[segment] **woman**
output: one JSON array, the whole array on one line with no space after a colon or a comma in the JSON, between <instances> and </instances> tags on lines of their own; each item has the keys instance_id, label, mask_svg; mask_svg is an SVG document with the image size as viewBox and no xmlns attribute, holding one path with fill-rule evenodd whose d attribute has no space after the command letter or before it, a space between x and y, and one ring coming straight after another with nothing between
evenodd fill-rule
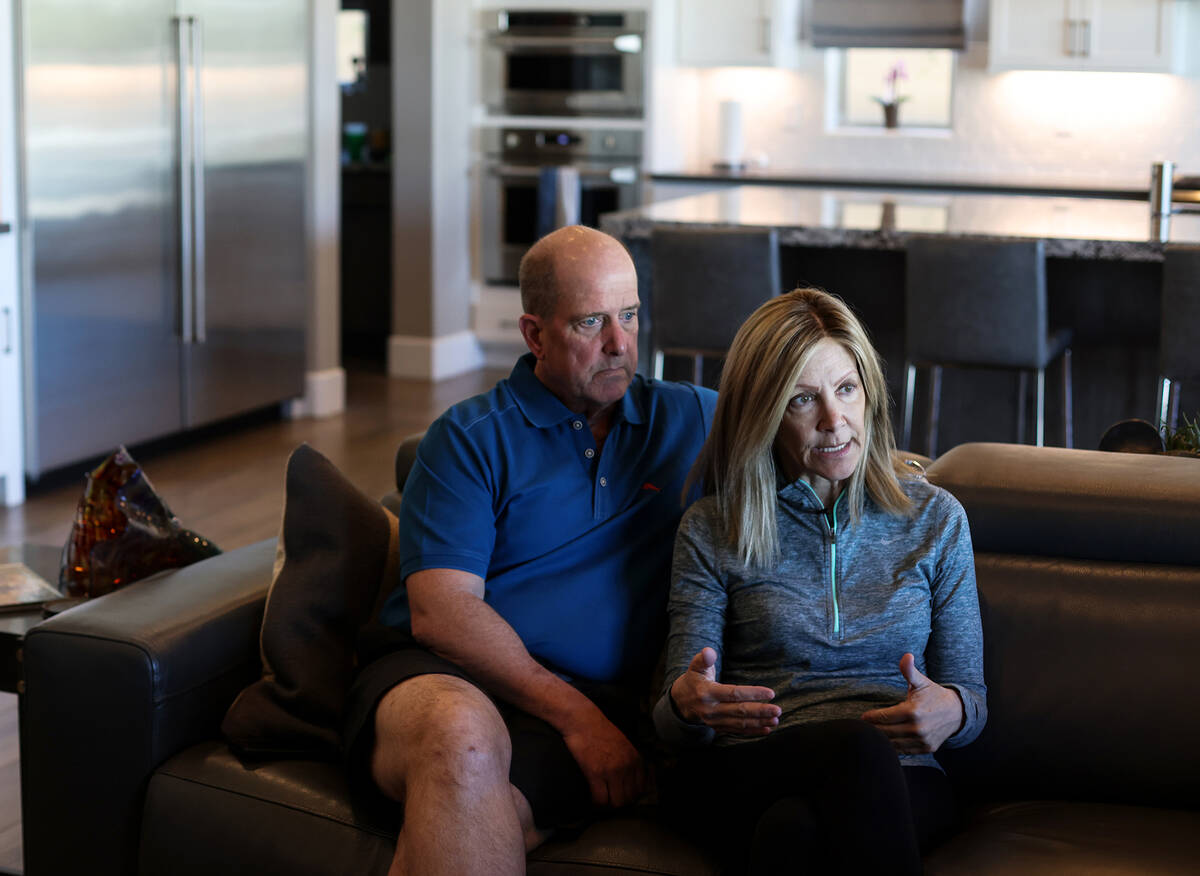
<instances>
[{"instance_id":1,"label":"woman","mask_svg":"<svg viewBox=\"0 0 1200 876\"><path fill-rule=\"evenodd\" d=\"M716 818L727 850L753 872L790 872L799 864L816 872L921 872L921 849L953 823L952 792L932 752L973 741L987 720L980 621L969 532L963 509L949 493L895 468L886 388L879 360L861 324L840 299L816 289L798 289L762 305L739 330L725 363L713 428L692 472L707 494L683 516L673 559L666 688L655 710L656 726L667 741L712 744L682 758L673 792Z\"/></svg>"}]
</instances>

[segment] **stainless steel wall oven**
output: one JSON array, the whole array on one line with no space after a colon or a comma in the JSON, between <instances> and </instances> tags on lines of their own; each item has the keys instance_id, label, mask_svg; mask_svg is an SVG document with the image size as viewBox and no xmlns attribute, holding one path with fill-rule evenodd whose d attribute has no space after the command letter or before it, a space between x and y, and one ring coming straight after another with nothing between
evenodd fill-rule
<instances>
[{"instance_id":1,"label":"stainless steel wall oven","mask_svg":"<svg viewBox=\"0 0 1200 876\"><path fill-rule=\"evenodd\" d=\"M644 52L645 12L625 11L492 11L484 13L485 46L482 69L486 105L490 113L520 115L642 117L644 100Z\"/></svg>"},{"instance_id":2,"label":"stainless steel wall oven","mask_svg":"<svg viewBox=\"0 0 1200 876\"><path fill-rule=\"evenodd\" d=\"M600 214L636 207L640 203L642 132L624 129L539 129L505 128L483 131L482 277L486 283L516 285L519 261L539 234L539 202L546 201L547 168L566 167L573 169L578 178L578 223L598 227Z\"/></svg>"}]
</instances>

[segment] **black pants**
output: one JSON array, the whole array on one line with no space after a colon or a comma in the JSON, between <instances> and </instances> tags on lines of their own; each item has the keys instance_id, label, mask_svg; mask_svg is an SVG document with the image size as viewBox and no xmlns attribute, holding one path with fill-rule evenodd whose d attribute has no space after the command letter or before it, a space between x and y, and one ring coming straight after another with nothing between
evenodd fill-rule
<instances>
[{"instance_id":1,"label":"black pants","mask_svg":"<svg viewBox=\"0 0 1200 876\"><path fill-rule=\"evenodd\" d=\"M930 847L956 822L951 788L944 774L931 767L902 767L890 742L878 729L860 720L839 720L778 730L764 739L690 753L682 759L664 784L664 798L689 832L719 852L729 873L831 873L920 874L922 850Z\"/></svg>"}]
</instances>

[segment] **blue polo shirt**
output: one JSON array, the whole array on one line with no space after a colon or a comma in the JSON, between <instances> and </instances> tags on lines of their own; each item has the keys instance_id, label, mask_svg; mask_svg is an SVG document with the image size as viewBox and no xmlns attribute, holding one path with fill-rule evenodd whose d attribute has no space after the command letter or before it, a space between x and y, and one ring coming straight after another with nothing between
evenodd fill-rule
<instances>
[{"instance_id":1,"label":"blue polo shirt","mask_svg":"<svg viewBox=\"0 0 1200 876\"><path fill-rule=\"evenodd\" d=\"M711 425L717 395L711 390L636 376L615 411L611 429L599 453L584 416L572 413L534 376L534 356L526 354L494 389L448 409L428 430L404 490L400 519L400 580L419 570L450 567L484 577L486 602L513 627L531 654L567 675L599 681L626 679L649 672L658 656L665 633L665 607L674 534L680 518L682 486ZM407 591L402 585L388 599L381 618L392 626L409 629Z\"/></svg>"}]
</instances>

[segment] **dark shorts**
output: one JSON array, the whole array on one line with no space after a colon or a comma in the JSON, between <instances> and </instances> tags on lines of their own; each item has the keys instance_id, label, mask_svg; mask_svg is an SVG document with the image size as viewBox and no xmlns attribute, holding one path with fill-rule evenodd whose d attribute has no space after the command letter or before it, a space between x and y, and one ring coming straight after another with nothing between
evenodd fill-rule
<instances>
[{"instance_id":1,"label":"dark shorts","mask_svg":"<svg viewBox=\"0 0 1200 876\"><path fill-rule=\"evenodd\" d=\"M564 826L591 815L593 808L588 784L560 734L549 723L491 697L508 729L512 745L510 781L530 803L536 825L542 829ZM455 676L481 688L463 668L426 650L402 632L374 630L360 647L361 667L347 699L343 742L351 781L361 788L375 789L369 766L375 739L374 726L375 711L381 699L391 688L412 677L434 674ZM649 729L636 699L619 685L573 682L573 686L598 705L607 717L637 745Z\"/></svg>"}]
</instances>

